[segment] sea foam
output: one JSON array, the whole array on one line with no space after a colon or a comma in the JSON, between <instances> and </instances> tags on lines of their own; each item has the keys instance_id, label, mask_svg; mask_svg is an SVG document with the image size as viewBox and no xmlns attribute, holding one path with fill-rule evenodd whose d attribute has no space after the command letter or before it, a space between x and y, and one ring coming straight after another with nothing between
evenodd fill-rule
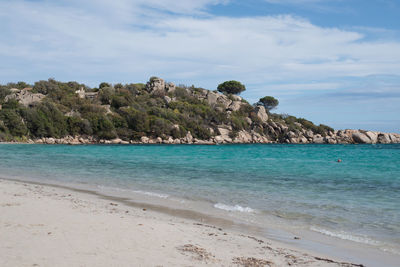
<instances>
[{"instance_id":1,"label":"sea foam","mask_svg":"<svg viewBox=\"0 0 400 267\"><path fill-rule=\"evenodd\" d=\"M214 205L215 208L224 210L228 211L232 211L245 212L250 213L255 212L255 210L249 207L243 207L239 205L232 206L221 203L218 203Z\"/></svg>"},{"instance_id":2,"label":"sea foam","mask_svg":"<svg viewBox=\"0 0 400 267\"><path fill-rule=\"evenodd\" d=\"M381 242L374 240L364 236L358 236L342 231L336 231L338 232L331 231L324 229L315 227L311 227L310 230L321 233L325 235L351 241L355 242L360 243L377 246L381 245Z\"/></svg>"},{"instance_id":3,"label":"sea foam","mask_svg":"<svg viewBox=\"0 0 400 267\"><path fill-rule=\"evenodd\" d=\"M165 194L158 193L145 191L136 190L132 192L136 193L149 196L156 197L160 198L165 199L169 197L169 195Z\"/></svg>"},{"instance_id":4,"label":"sea foam","mask_svg":"<svg viewBox=\"0 0 400 267\"><path fill-rule=\"evenodd\" d=\"M102 190L109 190L123 192L130 192L143 195L165 199L171 196L167 195L169 194L164 194L152 192L146 191L136 190L132 190L115 187L111 187L99 185L98 188Z\"/></svg>"}]
</instances>

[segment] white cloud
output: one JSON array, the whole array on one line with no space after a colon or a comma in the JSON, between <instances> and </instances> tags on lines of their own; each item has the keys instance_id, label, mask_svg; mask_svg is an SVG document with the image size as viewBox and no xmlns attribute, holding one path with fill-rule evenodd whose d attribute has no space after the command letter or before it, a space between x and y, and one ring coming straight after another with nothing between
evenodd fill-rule
<instances>
[{"instance_id":1,"label":"white cloud","mask_svg":"<svg viewBox=\"0 0 400 267\"><path fill-rule=\"evenodd\" d=\"M233 78L242 80L249 84L259 84L289 80L299 80L299 88L311 80L322 80L336 77L398 74L400 70L400 43L393 41L365 41L363 34L353 31L319 27L304 19L291 16L284 16L240 18L218 17L209 15L191 16L205 11L207 6L223 2L216 0L188 1L163 1L159 0L141 1L115 0L111 2L103 0L97 1L91 0L84 3L74 0L58 4L50 1L38 2L9 1L0 3L0 28L3 33L0 37L0 56L9 58L7 63L12 65L13 61L26 63L20 68L43 68L57 77L57 73L77 73L88 80L94 79L96 75L107 74L106 78L121 77L127 80L129 72L136 77L155 74L165 75L169 79L189 80L203 83L205 87L222 80ZM8 79L0 74L1 81ZM180 14L169 14L173 10Z\"/></svg>"},{"instance_id":2,"label":"white cloud","mask_svg":"<svg viewBox=\"0 0 400 267\"><path fill-rule=\"evenodd\" d=\"M244 94L253 102L263 95L273 95L282 100L279 111L288 112L321 122L339 126L358 119L368 120L372 118L378 120L380 116L397 122L396 115L399 111L398 103L389 100L391 95L397 95L400 82L400 42L390 34L391 38L387 38L379 32L379 39L366 29L350 29L326 28L315 25L303 18L291 16L273 16L238 18L211 15L206 11L210 6L229 2L216 0L186 1L158 0L96 0L81 1L75 0L52 1L48 0L36 1L0 1L0 83L22 80L30 82L51 77L61 80L76 80L96 86L100 81L119 82L141 82L153 75L158 75L176 83L193 84L211 89L224 80L236 79L242 81L249 89ZM381 100L384 111L370 111L368 107L374 106L376 95ZM367 77L383 77L382 82L390 80L390 84L371 81ZM338 107L343 111L341 115L328 116ZM357 105L354 94L361 99Z\"/></svg>"}]
</instances>

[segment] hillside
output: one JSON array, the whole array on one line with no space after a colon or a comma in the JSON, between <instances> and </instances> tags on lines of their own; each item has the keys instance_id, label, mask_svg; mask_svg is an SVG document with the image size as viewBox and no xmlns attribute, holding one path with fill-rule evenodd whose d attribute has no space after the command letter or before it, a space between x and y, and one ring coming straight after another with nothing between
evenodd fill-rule
<instances>
[{"instance_id":1,"label":"hillside","mask_svg":"<svg viewBox=\"0 0 400 267\"><path fill-rule=\"evenodd\" d=\"M10 142L80 144L85 143L109 143L118 144L141 143L157 143L176 144L185 143L206 144L229 143L325 143L333 144L340 143L400 143L400 135L360 130L336 130L324 125L316 125L305 119L271 113L261 105L252 105L238 95L226 94L195 87L177 86L172 83L167 83L162 79L153 76L147 84L115 84L101 83L98 88L92 88L76 82L61 83L52 79L37 82L32 86L23 82L0 85L0 142Z\"/></svg>"}]
</instances>

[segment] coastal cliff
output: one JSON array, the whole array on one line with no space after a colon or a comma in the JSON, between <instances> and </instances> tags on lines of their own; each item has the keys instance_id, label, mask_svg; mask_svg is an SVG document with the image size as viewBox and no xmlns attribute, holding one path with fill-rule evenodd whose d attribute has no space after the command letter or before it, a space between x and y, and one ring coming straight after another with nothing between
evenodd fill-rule
<instances>
[{"instance_id":1,"label":"coastal cliff","mask_svg":"<svg viewBox=\"0 0 400 267\"><path fill-rule=\"evenodd\" d=\"M118 84L112 85L105 83L100 84L99 88L91 88L75 82L63 83L51 79L37 82L30 88L26 83L0 86L0 141L54 144L90 144L94 143L109 144L214 144L239 143L278 143L305 144L309 143L326 144L351 144L400 143L400 134L357 130L335 130L325 125L316 125L305 119L272 113L263 106L258 104L252 105L240 96L199 88L167 83L162 78L152 77L147 84Z\"/></svg>"}]
</instances>

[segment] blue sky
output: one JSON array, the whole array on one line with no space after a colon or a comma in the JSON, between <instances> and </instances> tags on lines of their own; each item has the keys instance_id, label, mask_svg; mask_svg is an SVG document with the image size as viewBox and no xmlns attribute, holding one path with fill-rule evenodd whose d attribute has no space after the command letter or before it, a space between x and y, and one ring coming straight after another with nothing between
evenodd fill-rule
<instances>
[{"instance_id":1,"label":"blue sky","mask_svg":"<svg viewBox=\"0 0 400 267\"><path fill-rule=\"evenodd\" d=\"M252 102L265 95L272 95L280 100L280 105L276 112L290 114L326 124L338 129L350 128L400 132L400 41L400 1L396 0L212 0L181 1L172 0L58 0L0 0L0 84L20 80L31 82L52 77L62 81L76 80L95 87L102 81L114 82L145 82L151 76L156 75L178 84L194 85L214 90L220 82L233 79L243 82L248 89L242 95Z\"/></svg>"}]
</instances>

